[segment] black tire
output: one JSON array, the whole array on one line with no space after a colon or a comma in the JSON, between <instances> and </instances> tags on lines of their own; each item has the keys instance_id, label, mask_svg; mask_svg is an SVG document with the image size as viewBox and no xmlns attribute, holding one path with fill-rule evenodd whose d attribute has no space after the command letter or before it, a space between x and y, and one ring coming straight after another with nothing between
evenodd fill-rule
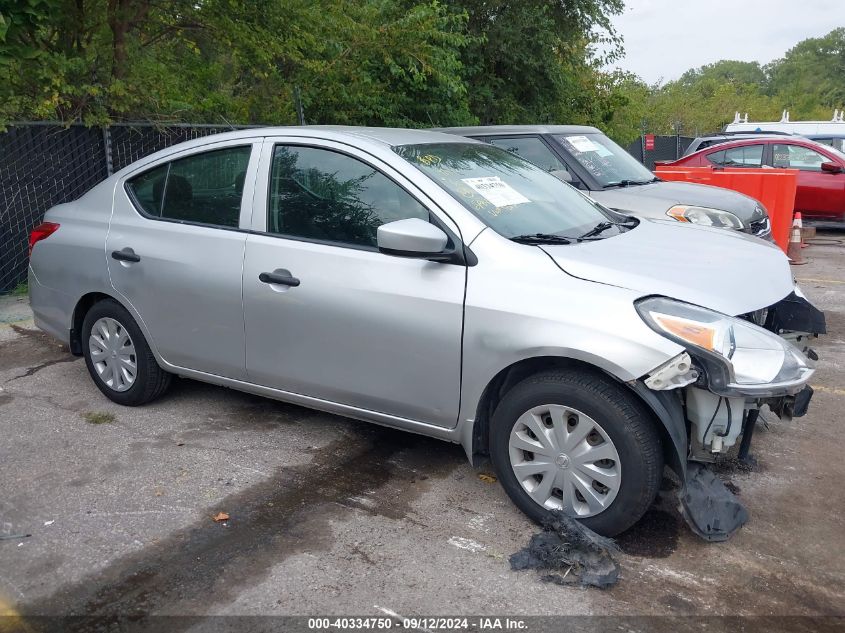
<instances>
[{"instance_id":1,"label":"black tire","mask_svg":"<svg viewBox=\"0 0 845 633\"><path fill-rule=\"evenodd\" d=\"M562 369L542 372L525 379L508 391L497 406L490 423L489 446L491 460L502 485L514 504L533 520L541 524L549 515L550 511L532 499L520 484L512 469L509 453L510 435L519 417L530 409L546 404L558 404L577 409L598 422L613 442L619 456L621 475L619 491L608 508L596 515L580 519L583 524L602 535L614 536L626 530L638 521L654 501L661 481L663 466L661 439L654 416L630 391L599 372L576 369Z\"/></svg>"},{"instance_id":2,"label":"black tire","mask_svg":"<svg viewBox=\"0 0 845 633\"><path fill-rule=\"evenodd\" d=\"M159 366L142 332L129 312L117 302L111 299L105 299L93 305L84 318L81 335L83 353L88 370L94 382L103 394L116 403L127 406L138 406L153 401L164 393L170 385L172 375ZM105 317L112 318L120 324L129 334L135 349L136 375L134 383L125 391L114 390L100 378L92 361L89 340L93 326L100 319Z\"/></svg>"}]
</instances>

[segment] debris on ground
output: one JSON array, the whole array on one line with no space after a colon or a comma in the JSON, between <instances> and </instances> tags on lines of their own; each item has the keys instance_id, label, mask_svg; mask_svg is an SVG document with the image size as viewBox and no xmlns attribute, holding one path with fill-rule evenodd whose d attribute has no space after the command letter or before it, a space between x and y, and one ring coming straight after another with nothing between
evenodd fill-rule
<instances>
[{"instance_id":1,"label":"debris on ground","mask_svg":"<svg viewBox=\"0 0 845 633\"><path fill-rule=\"evenodd\" d=\"M230 515L228 513L224 512L218 512L212 519L216 522L224 522L229 520L230 519Z\"/></svg>"},{"instance_id":2,"label":"debris on ground","mask_svg":"<svg viewBox=\"0 0 845 633\"><path fill-rule=\"evenodd\" d=\"M697 535L709 541L724 541L749 520L748 511L737 498L716 475L713 471L700 464L690 462L688 466L685 486L679 495L681 513L689 526Z\"/></svg>"},{"instance_id":3,"label":"debris on ground","mask_svg":"<svg viewBox=\"0 0 845 633\"><path fill-rule=\"evenodd\" d=\"M619 549L613 540L600 535L559 511L552 511L550 517L543 523L543 531L532 536L527 547L509 557L512 570L534 569L541 573L541 581L564 585L593 586L603 588L612 587L618 580L620 568L613 556Z\"/></svg>"},{"instance_id":4,"label":"debris on ground","mask_svg":"<svg viewBox=\"0 0 845 633\"><path fill-rule=\"evenodd\" d=\"M732 457L721 459L710 466L710 469L717 473L727 475L738 473L757 472L761 471L760 465L754 456L748 455L746 459L742 460L737 457Z\"/></svg>"},{"instance_id":5,"label":"debris on ground","mask_svg":"<svg viewBox=\"0 0 845 633\"><path fill-rule=\"evenodd\" d=\"M98 425L111 423L115 421L115 417L114 414L106 412L101 412L89 411L83 414L84 419L89 423Z\"/></svg>"},{"instance_id":6,"label":"debris on ground","mask_svg":"<svg viewBox=\"0 0 845 633\"><path fill-rule=\"evenodd\" d=\"M495 475L490 474L486 473L478 473L478 479L485 483L496 483L497 479Z\"/></svg>"},{"instance_id":7,"label":"debris on ground","mask_svg":"<svg viewBox=\"0 0 845 633\"><path fill-rule=\"evenodd\" d=\"M31 534L16 534L12 535L0 535L0 540L10 540L17 539L28 538L32 536Z\"/></svg>"},{"instance_id":8,"label":"debris on ground","mask_svg":"<svg viewBox=\"0 0 845 633\"><path fill-rule=\"evenodd\" d=\"M727 480L723 482L725 486L732 494L737 495L742 491L732 480Z\"/></svg>"},{"instance_id":9,"label":"debris on ground","mask_svg":"<svg viewBox=\"0 0 845 633\"><path fill-rule=\"evenodd\" d=\"M452 536L446 541L454 547L467 550L474 553L486 550L486 547L482 544L470 539L462 537Z\"/></svg>"},{"instance_id":10,"label":"debris on ground","mask_svg":"<svg viewBox=\"0 0 845 633\"><path fill-rule=\"evenodd\" d=\"M44 526L48 526L52 525L55 521L56 520L49 520L44 522Z\"/></svg>"}]
</instances>

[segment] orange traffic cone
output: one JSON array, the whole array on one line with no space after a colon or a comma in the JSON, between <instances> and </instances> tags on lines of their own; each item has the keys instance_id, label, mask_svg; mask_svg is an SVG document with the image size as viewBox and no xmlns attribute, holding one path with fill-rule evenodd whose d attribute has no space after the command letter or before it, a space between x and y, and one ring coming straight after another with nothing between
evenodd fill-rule
<instances>
[{"instance_id":1,"label":"orange traffic cone","mask_svg":"<svg viewBox=\"0 0 845 633\"><path fill-rule=\"evenodd\" d=\"M787 255L792 265L801 265L807 263L802 257L801 250L801 230L800 225L801 221L798 213L794 218L788 245Z\"/></svg>"},{"instance_id":2,"label":"orange traffic cone","mask_svg":"<svg viewBox=\"0 0 845 633\"><path fill-rule=\"evenodd\" d=\"M797 220L800 231L801 236L801 240L800 244L801 248L805 248L809 245L804 241L804 233L802 217L801 212L796 212L795 217Z\"/></svg>"}]
</instances>

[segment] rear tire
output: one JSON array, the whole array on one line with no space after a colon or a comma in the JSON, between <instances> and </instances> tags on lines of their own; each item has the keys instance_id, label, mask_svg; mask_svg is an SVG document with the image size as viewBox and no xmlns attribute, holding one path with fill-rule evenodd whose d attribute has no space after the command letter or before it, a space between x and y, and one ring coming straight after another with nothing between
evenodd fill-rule
<instances>
[{"instance_id":1,"label":"rear tire","mask_svg":"<svg viewBox=\"0 0 845 633\"><path fill-rule=\"evenodd\" d=\"M542 523L554 509L562 510L599 534L614 536L626 530L639 520L655 499L663 471L661 439L653 416L633 394L610 378L594 371L565 369L545 371L525 379L508 391L496 408L490 424L490 456L502 486L515 504L534 521Z\"/></svg>"},{"instance_id":2,"label":"rear tire","mask_svg":"<svg viewBox=\"0 0 845 633\"><path fill-rule=\"evenodd\" d=\"M170 385L172 375L162 369L157 362L139 327L129 312L117 302L111 299L105 299L93 305L85 317L81 331L83 353L88 371L97 387L111 400L124 406L137 406L153 401L164 393Z\"/></svg>"}]
</instances>

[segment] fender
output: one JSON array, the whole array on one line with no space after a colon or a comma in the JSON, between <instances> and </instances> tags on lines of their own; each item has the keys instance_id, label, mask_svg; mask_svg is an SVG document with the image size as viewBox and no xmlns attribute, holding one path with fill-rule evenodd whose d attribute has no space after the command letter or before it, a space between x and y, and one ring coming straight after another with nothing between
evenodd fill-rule
<instances>
[{"instance_id":1,"label":"fender","mask_svg":"<svg viewBox=\"0 0 845 633\"><path fill-rule=\"evenodd\" d=\"M654 391L650 389L640 380L624 383L633 390L652 411L661 423L671 441L671 446L667 447L666 454L666 461L681 481L682 486L685 485L687 470L688 436L685 418L680 400L674 390L664 391Z\"/></svg>"}]
</instances>

